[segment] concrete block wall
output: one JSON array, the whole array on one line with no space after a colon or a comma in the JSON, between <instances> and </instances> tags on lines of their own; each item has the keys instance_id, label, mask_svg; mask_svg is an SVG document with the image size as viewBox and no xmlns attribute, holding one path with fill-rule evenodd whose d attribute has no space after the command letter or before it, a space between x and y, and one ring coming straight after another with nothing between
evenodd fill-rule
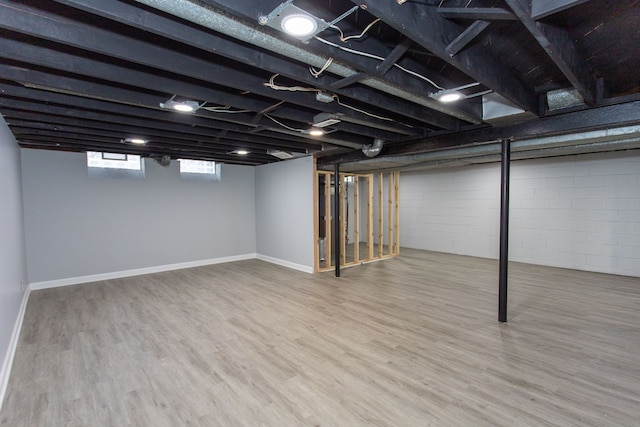
<instances>
[{"instance_id":1,"label":"concrete block wall","mask_svg":"<svg viewBox=\"0 0 640 427\"><path fill-rule=\"evenodd\" d=\"M512 162L511 175L510 234L510 260L521 262L640 277L640 151L621 152ZM401 178L401 246L490 258L498 258L500 169L499 163L431 171L404 173Z\"/></svg>"}]
</instances>

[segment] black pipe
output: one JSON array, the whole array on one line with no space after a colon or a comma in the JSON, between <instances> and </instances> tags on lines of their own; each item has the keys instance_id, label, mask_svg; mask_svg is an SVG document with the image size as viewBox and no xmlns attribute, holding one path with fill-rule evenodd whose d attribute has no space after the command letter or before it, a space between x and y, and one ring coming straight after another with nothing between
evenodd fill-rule
<instances>
[{"instance_id":1,"label":"black pipe","mask_svg":"<svg viewBox=\"0 0 640 427\"><path fill-rule=\"evenodd\" d=\"M340 210L340 184L339 165L337 162L334 166L335 183L334 188L334 246L335 268L335 277L340 277L341 244Z\"/></svg>"},{"instance_id":2,"label":"black pipe","mask_svg":"<svg viewBox=\"0 0 640 427\"><path fill-rule=\"evenodd\" d=\"M499 313L498 320L501 322L507 322L507 299L508 253L509 227L509 191L510 169L510 141L507 139L502 140L501 163L501 207L500 230L500 250L499 273Z\"/></svg>"}]
</instances>

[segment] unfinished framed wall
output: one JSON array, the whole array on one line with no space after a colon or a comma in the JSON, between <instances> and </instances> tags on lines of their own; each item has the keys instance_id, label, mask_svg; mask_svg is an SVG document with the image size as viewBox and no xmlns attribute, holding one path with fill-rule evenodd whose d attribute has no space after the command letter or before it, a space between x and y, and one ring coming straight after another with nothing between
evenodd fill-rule
<instances>
[{"instance_id":1,"label":"unfinished framed wall","mask_svg":"<svg viewBox=\"0 0 640 427\"><path fill-rule=\"evenodd\" d=\"M362 174L341 173L339 177L340 201L340 266L351 266L399 255L399 171L390 173ZM336 263L334 245L335 239L334 230L335 174L331 172L317 171L316 176L316 246L315 271L325 271L333 269Z\"/></svg>"}]
</instances>

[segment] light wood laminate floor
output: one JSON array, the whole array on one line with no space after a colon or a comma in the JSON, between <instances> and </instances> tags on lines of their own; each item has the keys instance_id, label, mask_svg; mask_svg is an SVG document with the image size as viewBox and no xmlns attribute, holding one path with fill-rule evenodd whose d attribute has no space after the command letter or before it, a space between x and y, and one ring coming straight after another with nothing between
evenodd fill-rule
<instances>
[{"instance_id":1,"label":"light wood laminate floor","mask_svg":"<svg viewBox=\"0 0 640 427\"><path fill-rule=\"evenodd\" d=\"M509 324L497 323L497 261L404 249L398 258L342 270L343 278L335 279L331 273L311 275L252 260L32 292L29 303L0 420L1 426L447 426L637 426L640 422L640 279L511 263Z\"/></svg>"}]
</instances>

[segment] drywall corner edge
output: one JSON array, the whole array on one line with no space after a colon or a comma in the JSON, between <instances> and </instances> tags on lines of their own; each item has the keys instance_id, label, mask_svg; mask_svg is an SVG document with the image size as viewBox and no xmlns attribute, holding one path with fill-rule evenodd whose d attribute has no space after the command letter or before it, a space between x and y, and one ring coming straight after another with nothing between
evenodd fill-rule
<instances>
[{"instance_id":1,"label":"drywall corner edge","mask_svg":"<svg viewBox=\"0 0 640 427\"><path fill-rule=\"evenodd\" d=\"M280 259L267 256L261 254L257 254L257 259L265 261L274 264L282 266L300 271L311 274L314 273L313 267L295 263Z\"/></svg>"},{"instance_id":2,"label":"drywall corner edge","mask_svg":"<svg viewBox=\"0 0 640 427\"><path fill-rule=\"evenodd\" d=\"M19 339L29 297L31 291L31 287L27 286L26 290L25 290L15 323L7 351L5 355L0 374L0 412L4 402L5 394L7 389L12 366Z\"/></svg>"}]
</instances>

